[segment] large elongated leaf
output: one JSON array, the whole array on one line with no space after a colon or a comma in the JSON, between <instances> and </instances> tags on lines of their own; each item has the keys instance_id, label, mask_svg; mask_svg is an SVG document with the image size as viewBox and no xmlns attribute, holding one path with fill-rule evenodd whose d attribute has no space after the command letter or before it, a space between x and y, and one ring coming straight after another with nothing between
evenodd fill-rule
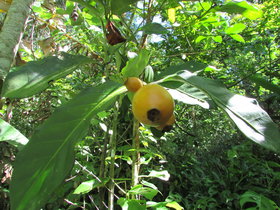
<instances>
[{"instance_id":1,"label":"large elongated leaf","mask_svg":"<svg viewBox=\"0 0 280 210\"><path fill-rule=\"evenodd\" d=\"M53 114L40 128L33 136L30 141L18 155L15 162L15 167L10 188L11 198L11 210L37 210L41 208L48 199L56 188L61 184L72 168L74 159L74 145L82 138L86 135L90 120L93 115L111 106L117 96L126 91L126 87L120 87L120 85L114 82L108 82L99 86L87 89L74 98L66 104L57 109Z\"/></svg>"},{"instance_id":2,"label":"large elongated leaf","mask_svg":"<svg viewBox=\"0 0 280 210\"><path fill-rule=\"evenodd\" d=\"M38 61L33 61L26 64L20 67L15 71L10 72L7 76L4 83L2 91L2 96L12 98L21 98L28 97L40 92L48 87L50 81L63 77L75 70L79 65L87 63L92 62L89 58L82 56L63 53L62 55L58 57L50 56Z\"/></svg>"},{"instance_id":3,"label":"large elongated leaf","mask_svg":"<svg viewBox=\"0 0 280 210\"><path fill-rule=\"evenodd\" d=\"M213 80L200 77L188 71L182 71L172 76L167 77L162 81L179 81L187 83L192 85L200 89L210 96L215 103L226 112L229 116L234 122L240 130L245 135L250 139L263 146L276 152L280 152L280 132L277 126L273 122L269 116L258 104L256 100L232 93L227 89L220 83Z\"/></svg>"},{"instance_id":4,"label":"large elongated leaf","mask_svg":"<svg viewBox=\"0 0 280 210\"><path fill-rule=\"evenodd\" d=\"M0 118L0 141L5 141L19 148L19 149L23 146L28 142L28 139L15 128L8 123L4 121L4 120Z\"/></svg>"}]
</instances>

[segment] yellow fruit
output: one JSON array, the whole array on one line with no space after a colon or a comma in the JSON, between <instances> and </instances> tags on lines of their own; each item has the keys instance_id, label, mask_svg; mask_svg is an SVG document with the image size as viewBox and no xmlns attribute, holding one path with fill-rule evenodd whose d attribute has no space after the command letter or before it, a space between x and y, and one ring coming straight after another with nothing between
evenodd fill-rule
<instances>
[{"instance_id":1,"label":"yellow fruit","mask_svg":"<svg viewBox=\"0 0 280 210\"><path fill-rule=\"evenodd\" d=\"M135 77L129 77L128 79L127 77L127 81L126 79L125 85L128 90L128 91L133 92L135 92L143 86L143 83L139 78Z\"/></svg>"},{"instance_id":2,"label":"yellow fruit","mask_svg":"<svg viewBox=\"0 0 280 210\"><path fill-rule=\"evenodd\" d=\"M174 102L172 97L166 89L161 86L157 84L149 84L140 88L135 94L132 101L132 110L135 117L141 123L153 126L157 126L163 124L168 121L168 119L172 116L174 109Z\"/></svg>"},{"instance_id":3,"label":"yellow fruit","mask_svg":"<svg viewBox=\"0 0 280 210\"><path fill-rule=\"evenodd\" d=\"M172 130L173 126L173 125L175 122L175 116L173 113L172 115L166 123L159 125L161 126L156 127L156 129L157 129L164 132L168 132Z\"/></svg>"}]
</instances>

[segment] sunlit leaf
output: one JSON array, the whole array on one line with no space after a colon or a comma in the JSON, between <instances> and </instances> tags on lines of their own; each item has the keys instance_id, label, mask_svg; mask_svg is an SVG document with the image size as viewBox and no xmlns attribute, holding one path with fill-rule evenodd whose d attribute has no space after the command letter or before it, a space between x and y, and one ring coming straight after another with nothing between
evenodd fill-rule
<instances>
[{"instance_id":1,"label":"sunlit leaf","mask_svg":"<svg viewBox=\"0 0 280 210\"><path fill-rule=\"evenodd\" d=\"M231 37L237 41L244 43L245 43L245 40L244 39L241 35L237 34L233 34L235 35L230 35Z\"/></svg>"},{"instance_id":2,"label":"sunlit leaf","mask_svg":"<svg viewBox=\"0 0 280 210\"><path fill-rule=\"evenodd\" d=\"M48 87L50 82L57 79L65 76L75 70L79 66L86 63L93 62L89 58L82 56L63 53L62 55L58 57L50 56L38 61L33 61L26 64L13 71L8 74L3 85L2 96L12 98L22 98L31 96L42 91Z\"/></svg>"},{"instance_id":3,"label":"sunlit leaf","mask_svg":"<svg viewBox=\"0 0 280 210\"><path fill-rule=\"evenodd\" d=\"M4 121L4 120L0 118L0 141L5 141L19 148L19 149L23 146L28 142L28 139L16 129L8 123Z\"/></svg>"},{"instance_id":4,"label":"sunlit leaf","mask_svg":"<svg viewBox=\"0 0 280 210\"><path fill-rule=\"evenodd\" d=\"M73 193L74 194L84 194L89 192L94 189L98 187L104 186L109 180L109 178L105 178L107 179L101 180L94 179L87 181L83 182L77 187Z\"/></svg>"},{"instance_id":5,"label":"sunlit leaf","mask_svg":"<svg viewBox=\"0 0 280 210\"><path fill-rule=\"evenodd\" d=\"M142 50L139 54L139 55L129 60L126 65L122 70L121 72L124 77L137 77L143 72L149 61L150 55L148 50Z\"/></svg>"},{"instance_id":6,"label":"sunlit leaf","mask_svg":"<svg viewBox=\"0 0 280 210\"><path fill-rule=\"evenodd\" d=\"M117 96L127 91L124 86L120 87L119 83L108 82L96 87L89 88L82 92L67 103L58 108L44 124L37 130L28 143L18 154L14 165L14 169L12 181L10 187L11 210L37 210L41 208L50 197L54 191L63 181L71 170L74 162L74 145L86 135L92 117L99 112L109 108L115 101Z\"/></svg>"},{"instance_id":7,"label":"sunlit leaf","mask_svg":"<svg viewBox=\"0 0 280 210\"><path fill-rule=\"evenodd\" d=\"M169 8L167 12L168 14L168 20L172 23L174 23L176 20L176 9L174 8Z\"/></svg>"},{"instance_id":8,"label":"sunlit leaf","mask_svg":"<svg viewBox=\"0 0 280 210\"><path fill-rule=\"evenodd\" d=\"M152 170L149 174L149 175L147 176L152 177L158 178L165 181L168 181L170 177L170 175L167 170L159 171Z\"/></svg>"},{"instance_id":9,"label":"sunlit leaf","mask_svg":"<svg viewBox=\"0 0 280 210\"><path fill-rule=\"evenodd\" d=\"M226 28L225 33L228 34L236 34L242 32L246 27L246 25L242 23L239 23L235 24L231 26L228 28Z\"/></svg>"},{"instance_id":10,"label":"sunlit leaf","mask_svg":"<svg viewBox=\"0 0 280 210\"><path fill-rule=\"evenodd\" d=\"M222 36L212 36L212 38L215 42L222 43L222 39L223 41Z\"/></svg>"}]
</instances>

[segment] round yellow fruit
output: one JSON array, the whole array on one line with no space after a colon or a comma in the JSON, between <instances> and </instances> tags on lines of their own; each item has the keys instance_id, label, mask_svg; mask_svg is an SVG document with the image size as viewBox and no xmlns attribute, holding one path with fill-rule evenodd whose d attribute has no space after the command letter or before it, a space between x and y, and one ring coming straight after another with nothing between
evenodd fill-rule
<instances>
[{"instance_id":1,"label":"round yellow fruit","mask_svg":"<svg viewBox=\"0 0 280 210\"><path fill-rule=\"evenodd\" d=\"M140 88L135 94L132 100L132 110L135 117L141 123L153 126L157 126L163 124L169 120L173 113L174 109L174 101L172 97L166 89L161 86L157 84L149 84Z\"/></svg>"},{"instance_id":2,"label":"round yellow fruit","mask_svg":"<svg viewBox=\"0 0 280 210\"><path fill-rule=\"evenodd\" d=\"M131 77L127 78L127 79L125 83L125 85L128 91L133 92L135 92L143 86L143 83L139 78L135 77Z\"/></svg>"}]
</instances>

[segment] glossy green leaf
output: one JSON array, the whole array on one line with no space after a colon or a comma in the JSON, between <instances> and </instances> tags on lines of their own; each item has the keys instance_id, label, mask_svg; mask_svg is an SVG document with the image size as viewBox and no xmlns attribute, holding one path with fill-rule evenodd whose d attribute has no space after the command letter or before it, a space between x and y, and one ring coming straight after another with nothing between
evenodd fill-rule
<instances>
[{"instance_id":1,"label":"glossy green leaf","mask_svg":"<svg viewBox=\"0 0 280 210\"><path fill-rule=\"evenodd\" d=\"M139 55L129 60L126 65L122 70L121 72L124 77L137 77L143 72L149 61L150 56L148 50L142 50L139 54Z\"/></svg>"},{"instance_id":2,"label":"glossy green leaf","mask_svg":"<svg viewBox=\"0 0 280 210\"><path fill-rule=\"evenodd\" d=\"M242 23L239 23L235 24L231 26L228 28L226 28L225 33L228 34L236 34L242 32L246 27L246 25Z\"/></svg>"},{"instance_id":3,"label":"glossy green leaf","mask_svg":"<svg viewBox=\"0 0 280 210\"><path fill-rule=\"evenodd\" d=\"M74 160L74 145L86 135L91 117L101 111L107 109L115 102L117 96L127 91L126 88L114 82L108 82L96 87L89 88L82 92L67 103L58 108L44 124L37 130L28 143L18 155L15 162L12 180L10 187L11 205L11 210L38 210L45 204L54 191L64 180L72 168Z\"/></svg>"},{"instance_id":4,"label":"glossy green leaf","mask_svg":"<svg viewBox=\"0 0 280 210\"><path fill-rule=\"evenodd\" d=\"M65 76L75 70L79 66L86 63L93 62L89 58L82 56L63 53L58 57L51 56L45 58L41 60L29 62L22 66L17 68L16 71L9 72L5 80L2 91L2 96L12 98L22 98L31 96L40 92L47 88L49 86L49 82Z\"/></svg>"},{"instance_id":5,"label":"glossy green leaf","mask_svg":"<svg viewBox=\"0 0 280 210\"><path fill-rule=\"evenodd\" d=\"M160 24L158 23L149 23L145 25L142 28L142 30L145 32L143 33L150 34L164 34L168 33L168 30Z\"/></svg>"},{"instance_id":6,"label":"glossy green leaf","mask_svg":"<svg viewBox=\"0 0 280 210\"><path fill-rule=\"evenodd\" d=\"M87 193L96 188L99 187L106 185L106 184L109 180L109 178L105 178L107 179L101 180L94 179L87 181L83 182L77 187L73 193L74 194L83 194Z\"/></svg>"},{"instance_id":7,"label":"glossy green leaf","mask_svg":"<svg viewBox=\"0 0 280 210\"><path fill-rule=\"evenodd\" d=\"M245 43L245 40L244 39L241 35L237 34L233 34L235 35L230 35L231 37L237 41L244 43Z\"/></svg>"},{"instance_id":8,"label":"glossy green leaf","mask_svg":"<svg viewBox=\"0 0 280 210\"><path fill-rule=\"evenodd\" d=\"M28 141L28 139L15 128L11 125L0 118L0 141L5 141L19 148L20 150Z\"/></svg>"},{"instance_id":9,"label":"glossy green leaf","mask_svg":"<svg viewBox=\"0 0 280 210\"><path fill-rule=\"evenodd\" d=\"M167 77L162 81L179 81L187 83L192 85L198 88L206 93L221 109L225 111L237 126L244 135L250 139L263 146L276 152L280 152L280 133L279 129L275 123L271 119L267 113L259 106L256 100L232 93L228 90L220 83L216 81L200 77L188 71L182 71L172 76Z\"/></svg>"},{"instance_id":10,"label":"glossy green leaf","mask_svg":"<svg viewBox=\"0 0 280 210\"><path fill-rule=\"evenodd\" d=\"M241 2L235 1L231 1L227 3L219 8L218 11L226 12L230 14L241 14L245 17L250 18L248 19L254 20L261 17L263 13L262 10L261 10L254 5L251 4L246 1L239 1Z\"/></svg>"}]
</instances>

